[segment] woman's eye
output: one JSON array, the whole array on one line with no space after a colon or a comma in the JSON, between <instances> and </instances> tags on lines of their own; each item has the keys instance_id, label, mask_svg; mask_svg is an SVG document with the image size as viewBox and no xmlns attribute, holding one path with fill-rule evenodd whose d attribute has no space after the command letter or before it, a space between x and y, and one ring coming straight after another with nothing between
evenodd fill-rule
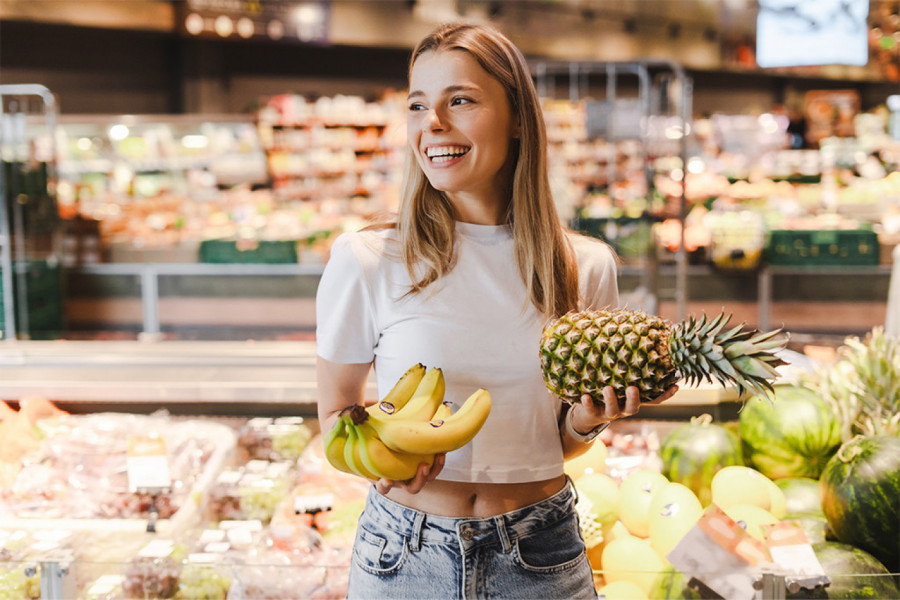
<instances>
[{"instance_id":1,"label":"woman's eye","mask_svg":"<svg viewBox=\"0 0 900 600\"><path fill-rule=\"evenodd\" d=\"M423 105L418 103L414 103L414 104L409 105L409 111L411 112L423 110Z\"/></svg>"},{"instance_id":2,"label":"woman's eye","mask_svg":"<svg viewBox=\"0 0 900 600\"><path fill-rule=\"evenodd\" d=\"M463 97L457 97L452 99L451 104L453 106L466 104L471 103L471 99Z\"/></svg>"}]
</instances>

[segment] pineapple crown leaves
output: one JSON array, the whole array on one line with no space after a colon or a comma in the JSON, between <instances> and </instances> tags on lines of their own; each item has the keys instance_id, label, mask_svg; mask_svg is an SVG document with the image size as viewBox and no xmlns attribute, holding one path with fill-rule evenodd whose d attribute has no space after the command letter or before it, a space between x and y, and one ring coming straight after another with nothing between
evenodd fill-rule
<instances>
[{"instance_id":1,"label":"pineapple crown leaves","mask_svg":"<svg viewBox=\"0 0 900 600\"><path fill-rule=\"evenodd\" d=\"M674 365L689 384L694 384L704 380L711 383L714 378L723 384L734 384L739 388L741 397L748 393L769 397L773 390L772 382L778 375L776 368L786 363L774 353L785 347L787 339L779 336L781 329L761 333L755 330L744 330L745 324L741 324L723 332L731 317L723 312L709 320L705 314L698 319L693 316L675 326L669 339L669 343Z\"/></svg>"}]
</instances>

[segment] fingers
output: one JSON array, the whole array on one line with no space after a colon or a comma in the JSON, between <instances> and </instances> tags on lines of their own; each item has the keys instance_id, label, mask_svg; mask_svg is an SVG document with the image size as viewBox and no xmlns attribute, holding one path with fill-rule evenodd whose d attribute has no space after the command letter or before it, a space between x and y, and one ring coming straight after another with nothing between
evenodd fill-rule
<instances>
[{"instance_id":1,"label":"fingers","mask_svg":"<svg viewBox=\"0 0 900 600\"><path fill-rule=\"evenodd\" d=\"M441 471L445 463L446 454L442 453L436 455L432 465L425 463L420 464L418 471L414 477L405 481L397 481L384 478L377 480L375 483L376 490L383 495L395 487L403 488L408 492L414 494L422 490L427 483L434 480Z\"/></svg>"}]
</instances>

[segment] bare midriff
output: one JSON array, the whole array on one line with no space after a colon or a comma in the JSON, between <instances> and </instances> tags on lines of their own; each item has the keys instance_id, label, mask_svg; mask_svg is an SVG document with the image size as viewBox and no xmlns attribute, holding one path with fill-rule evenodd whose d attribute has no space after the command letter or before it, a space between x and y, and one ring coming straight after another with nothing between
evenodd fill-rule
<instances>
[{"instance_id":1,"label":"bare midriff","mask_svg":"<svg viewBox=\"0 0 900 600\"><path fill-rule=\"evenodd\" d=\"M400 488L394 488L388 492L387 497L398 503L427 513L452 517L466 517L487 518L537 503L559 492L566 483L565 474L558 477L543 481L522 483L482 483L458 482L437 480L430 482L417 494L412 494Z\"/></svg>"}]
</instances>

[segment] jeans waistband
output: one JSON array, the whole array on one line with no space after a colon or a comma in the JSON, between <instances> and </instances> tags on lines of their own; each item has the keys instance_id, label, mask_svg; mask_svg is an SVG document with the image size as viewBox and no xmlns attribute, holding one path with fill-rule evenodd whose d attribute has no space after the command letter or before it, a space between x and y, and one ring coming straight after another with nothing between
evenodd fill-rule
<instances>
[{"instance_id":1,"label":"jeans waistband","mask_svg":"<svg viewBox=\"0 0 900 600\"><path fill-rule=\"evenodd\" d=\"M465 547L500 541L506 552L515 539L564 519L574 512L576 499L571 486L568 482L561 490L548 498L531 505L491 517L449 517L429 514L394 502L376 491L374 487L370 488L367 509L368 515L381 527L386 527L410 538L412 549L417 549L423 540L436 543L457 543Z\"/></svg>"}]
</instances>

